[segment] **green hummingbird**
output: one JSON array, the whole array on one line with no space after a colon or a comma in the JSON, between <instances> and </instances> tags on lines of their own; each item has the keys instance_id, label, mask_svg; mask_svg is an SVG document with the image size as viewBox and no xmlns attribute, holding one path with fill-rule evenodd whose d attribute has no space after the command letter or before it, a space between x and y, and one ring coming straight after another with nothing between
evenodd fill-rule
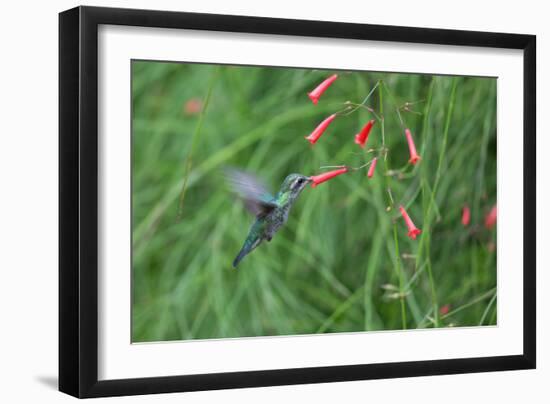
<instances>
[{"instance_id":1,"label":"green hummingbird","mask_svg":"<svg viewBox=\"0 0 550 404\"><path fill-rule=\"evenodd\" d=\"M251 228L242 248L232 263L235 268L244 257L261 244L263 240L271 241L272 237L286 222L291 208L305 186L312 181L310 177L299 174L291 174L286 177L279 190L274 196L270 193L265 185L255 175L234 169L227 169L226 175L234 191L240 196L248 210L257 217Z\"/></svg>"}]
</instances>

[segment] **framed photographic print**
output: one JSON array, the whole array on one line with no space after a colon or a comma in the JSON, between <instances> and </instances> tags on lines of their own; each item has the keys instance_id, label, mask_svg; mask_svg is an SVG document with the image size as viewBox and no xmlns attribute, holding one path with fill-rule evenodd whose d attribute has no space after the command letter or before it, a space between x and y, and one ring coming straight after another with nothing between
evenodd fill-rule
<instances>
[{"instance_id":1,"label":"framed photographic print","mask_svg":"<svg viewBox=\"0 0 550 404\"><path fill-rule=\"evenodd\" d=\"M59 389L78 398L535 368L535 36L525 35L157 11L80 7L60 13L60 372Z\"/></svg>"}]
</instances>

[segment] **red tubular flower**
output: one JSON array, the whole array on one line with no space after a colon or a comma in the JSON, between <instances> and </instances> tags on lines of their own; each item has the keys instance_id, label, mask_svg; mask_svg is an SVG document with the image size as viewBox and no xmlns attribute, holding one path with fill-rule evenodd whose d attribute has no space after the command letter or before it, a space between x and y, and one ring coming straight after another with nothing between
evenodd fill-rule
<instances>
[{"instance_id":1,"label":"red tubular flower","mask_svg":"<svg viewBox=\"0 0 550 404\"><path fill-rule=\"evenodd\" d=\"M355 143L359 145L362 148L364 148L369 135L371 129L375 122L374 118L368 122L363 128L360 133L355 135Z\"/></svg>"},{"instance_id":2,"label":"red tubular flower","mask_svg":"<svg viewBox=\"0 0 550 404\"><path fill-rule=\"evenodd\" d=\"M440 307L439 311L440 315L444 315L448 314L450 310L450 305L448 304L443 305L445 306Z\"/></svg>"},{"instance_id":3,"label":"red tubular flower","mask_svg":"<svg viewBox=\"0 0 550 404\"><path fill-rule=\"evenodd\" d=\"M377 158L374 158L373 161L372 161L368 171L368 178L372 178L372 177L374 174L375 169L377 162Z\"/></svg>"},{"instance_id":4,"label":"red tubular flower","mask_svg":"<svg viewBox=\"0 0 550 404\"><path fill-rule=\"evenodd\" d=\"M326 79L313 90L308 95L311 100L315 105L317 104L320 97L337 78L338 76L339 75L335 74Z\"/></svg>"},{"instance_id":5,"label":"red tubular flower","mask_svg":"<svg viewBox=\"0 0 550 404\"><path fill-rule=\"evenodd\" d=\"M311 183L312 188L314 188L318 185L332 178L337 176L348 172L348 168L347 167L343 167L338 169L320 174L315 176L310 177L312 184Z\"/></svg>"},{"instance_id":6,"label":"red tubular flower","mask_svg":"<svg viewBox=\"0 0 550 404\"><path fill-rule=\"evenodd\" d=\"M327 118L320 123L309 136L305 137L312 145L316 143L323 133L334 119L335 119L336 115L337 114L333 114Z\"/></svg>"},{"instance_id":7,"label":"red tubular flower","mask_svg":"<svg viewBox=\"0 0 550 404\"><path fill-rule=\"evenodd\" d=\"M405 130L405 134L407 139L410 155L410 157L409 162L414 165L418 162L421 158L417 153L415 145L410 131L408 128Z\"/></svg>"},{"instance_id":8,"label":"red tubular flower","mask_svg":"<svg viewBox=\"0 0 550 404\"><path fill-rule=\"evenodd\" d=\"M399 209L405 221L408 228L408 238L409 236L412 240L416 239L417 235L421 233L421 230L417 228L403 207L404 206L399 206Z\"/></svg>"},{"instance_id":9,"label":"red tubular flower","mask_svg":"<svg viewBox=\"0 0 550 404\"><path fill-rule=\"evenodd\" d=\"M497 207L495 204L487 215L486 214L485 221L485 226L487 229L491 229L495 226L497 219Z\"/></svg>"},{"instance_id":10,"label":"red tubular flower","mask_svg":"<svg viewBox=\"0 0 550 404\"><path fill-rule=\"evenodd\" d=\"M462 217L461 221L464 227L468 226L470 222L471 217L471 213L470 209L468 205L464 205L462 211Z\"/></svg>"},{"instance_id":11,"label":"red tubular flower","mask_svg":"<svg viewBox=\"0 0 550 404\"><path fill-rule=\"evenodd\" d=\"M184 105L184 114L187 115L196 115L200 113L203 107L203 102L198 98L190 98Z\"/></svg>"}]
</instances>

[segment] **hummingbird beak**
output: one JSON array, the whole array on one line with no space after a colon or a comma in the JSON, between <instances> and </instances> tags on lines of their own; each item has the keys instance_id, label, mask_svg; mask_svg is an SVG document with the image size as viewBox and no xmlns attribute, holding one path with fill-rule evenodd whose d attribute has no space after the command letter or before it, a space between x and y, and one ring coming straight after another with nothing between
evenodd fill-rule
<instances>
[{"instance_id":1,"label":"hummingbird beak","mask_svg":"<svg viewBox=\"0 0 550 404\"><path fill-rule=\"evenodd\" d=\"M307 180L308 184L309 183L313 181L313 178L312 177L308 177Z\"/></svg>"}]
</instances>

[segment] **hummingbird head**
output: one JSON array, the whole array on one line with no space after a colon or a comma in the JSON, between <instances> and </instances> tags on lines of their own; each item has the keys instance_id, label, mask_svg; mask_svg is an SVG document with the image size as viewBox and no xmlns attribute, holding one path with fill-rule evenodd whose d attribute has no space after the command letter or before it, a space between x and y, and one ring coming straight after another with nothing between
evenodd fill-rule
<instances>
[{"instance_id":1,"label":"hummingbird head","mask_svg":"<svg viewBox=\"0 0 550 404\"><path fill-rule=\"evenodd\" d=\"M312 181L309 177L299 174L291 174L286 177L283 183L280 190L280 194L284 194L286 196L291 200L296 199L303 189Z\"/></svg>"}]
</instances>

